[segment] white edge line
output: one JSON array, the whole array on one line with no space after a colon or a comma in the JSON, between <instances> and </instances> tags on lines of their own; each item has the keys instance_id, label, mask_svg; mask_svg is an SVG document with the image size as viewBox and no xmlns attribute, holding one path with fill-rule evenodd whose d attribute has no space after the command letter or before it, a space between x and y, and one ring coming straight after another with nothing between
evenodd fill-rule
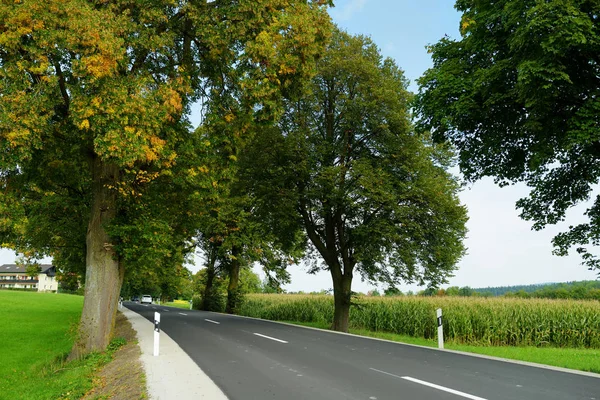
<instances>
[{"instance_id":1,"label":"white edge line","mask_svg":"<svg viewBox=\"0 0 600 400\"><path fill-rule=\"evenodd\" d=\"M279 339L264 335L257 333L252 333L255 335L272 340L283 343L287 343L289 342Z\"/></svg>"},{"instance_id":2,"label":"white edge line","mask_svg":"<svg viewBox=\"0 0 600 400\"><path fill-rule=\"evenodd\" d=\"M462 392L442 386L414 378L405 375L402 379L404 379L416 383L426 386L434 388L438 390L443 391L460 396L473 400L487 400L487 399Z\"/></svg>"},{"instance_id":3,"label":"white edge line","mask_svg":"<svg viewBox=\"0 0 600 400\"><path fill-rule=\"evenodd\" d=\"M214 321L209 319L205 319L205 321L210 322L214 324L220 324L220 322Z\"/></svg>"},{"instance_id":4,"label":"white edge line","mask_svg":"<svg viewBox=\"0 0 600 400\"><path fill-rule=\"evenodd\" d=\"M438 390L443 391L460 396L473 400L487 400L487 399L462 392L442 386L407 376L400 376L384 371L373 368L368 368L371 370L384 374L397 378L406 380L426 386L434 388Z\"/></svg>"},{"instance_id":5,"label":"white edge line","mask_svg":"<svg viewBox=\"0 0 600 400\"><path fill-rule=\"evenodd\" d=\"M395 344L401 346L405 346L424 349L441 352L452 353L465 356L490 360L512 364L519 365L565 373L576 375L586 376L600 379L600 374L586 371L578 370L531 362L492 356L481 354L449 349L440 349L436 347L432 347L407 343L385 339L378 338L324 329L265 319L260 318L214 312L209 312L218 315L224 315L229 317L233 317L260 321L293 327L342 335Z\"/></svg>"},{"instance_id":6,"label":"white edge line","mask_svg":"<svg viewBox=\"0 0 600 400\"><path fill-rule=\"evenodd\" d=\"M404 378L402 377L397 375L384 371L373 368L368 368L371 370L384 374L395 377L400 379Z\"/></svg>"},{"instance_id":7,"label":"white edge line","mask_svg":"<svg viewBox=\"0 0 600 400\"><path fill-rule=\"evenodd\" d=\"M179 312L178 314L186 316L189 315L184 313Z\"/></svg>"}]
</instances>

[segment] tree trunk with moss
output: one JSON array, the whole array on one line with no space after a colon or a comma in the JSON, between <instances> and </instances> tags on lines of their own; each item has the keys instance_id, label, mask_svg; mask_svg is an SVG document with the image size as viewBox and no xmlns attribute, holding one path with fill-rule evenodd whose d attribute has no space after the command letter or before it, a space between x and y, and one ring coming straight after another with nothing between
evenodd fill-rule
<instances>
[{"instance_id":1,"label":"tree trunk with moss","mask_svg":"<svg viewBox=\"0 0 600 400\"><path fill-rule=\"evenodd\" d=\"M213 251L209 254L209 258L206 270L206 281L203 294L202 295L202 302L201 309L207 311L217 311L221 312L222 308L221 297L219 293L215 290L214 283L216 275L215 263L216 261L216 251Z\"/></svg>"},{"instance_id":2,"label":"tree trunk with moss","mask_svg":"<svg viewBox=\"0 0 600 400\"><path fill-rule=\"evenodd\" d=\"M241 294L239 288L239 279L241 263L240 256L240 251L239 247L235 246L232 249L232 258L231 262L229 266L229 282L227 291L228 293L227 301L226 312L232 314L236 313L241 301Z\"/></svg>"},{"instance_id":3,"label":"tree trunk with moss","mask_svg":"<svg viewBox=\"0 0 600 400\"><path fill-rule=\"evenodd\" d=\"M75 359L95 351L104 351L109 343L114 327L118 301L124 275L124 268L118 261L110 239L105 229L106 225L116 216L117 206L117 193L115 187L118 176L117 166L103 162L100 158L96 157L91 161L93 180L93 197L86 239L86 270L85 293L82 315L77 338L69 358Z\"/></svg>"}]
</instances>

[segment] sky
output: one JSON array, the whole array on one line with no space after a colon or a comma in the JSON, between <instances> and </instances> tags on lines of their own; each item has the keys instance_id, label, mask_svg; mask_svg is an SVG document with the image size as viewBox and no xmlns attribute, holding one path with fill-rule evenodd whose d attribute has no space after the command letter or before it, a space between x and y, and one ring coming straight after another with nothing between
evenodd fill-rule
<instances>
[{"instance_id":1,"label":"sky","mask_svg":"<svg viewBox=\"0 0 600 400\"><path fill-rule=\"evenodd\" d=\"M551 238L571 225L584 222L585 203L569 211L565 222L538 232L531 230L531 223L521 220L515 202L529 193L528 188L523 185L515 185L503 188L497 187L491 179L484 179L468 186L460 195L462 203L467 206L470 218L467 227L469 231L466 242L467 254L458 264L458 269L445 287L450 286L486 287L597 279L597 274L580 265L581 260L576 253L564 258L552 255ZM335 23L350 33L370 36L379 47L384 56L393 58L411 82L410 90L417 91L415 81L432 63L425 47L436 42L445 35L457 39L460 16L453 7L454 2L450 0L336 0L336 7L329 12ZM287 291L317 291L332 289L331 276L326 272L308 276L305 265L290 266L292 282L284 287ZM353 280L353 291L366 292L374 288L371 284L361 282L358 276ZM0 249L0 264L15 262L15 254L7 249ZM402 291L423 289L412 285L399 285ZM201 267L202 259L196 256L196 265L189 268L195 272ZM262 274L259 268L255 268L256 273Z\"/></svg>"}]
</instances>

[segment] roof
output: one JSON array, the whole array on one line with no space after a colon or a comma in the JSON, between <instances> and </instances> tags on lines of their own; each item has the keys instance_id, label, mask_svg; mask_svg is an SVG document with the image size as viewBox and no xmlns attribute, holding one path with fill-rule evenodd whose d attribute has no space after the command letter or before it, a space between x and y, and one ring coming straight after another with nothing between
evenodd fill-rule
<instances>
[{"instance_id":1,"label":"roof","mask_svg":"<svg viewBox=\"0 0 600 400\"><path fill-rule=\"evenodd\" d=\"M26 273L26 266L24 265L9 264L5 264L1 266L0 267L0 273ZM53 265L49 264L40 264L41 269L41 273L46 273L49 269L53 268Z\"/></svg>"}]
</instances>

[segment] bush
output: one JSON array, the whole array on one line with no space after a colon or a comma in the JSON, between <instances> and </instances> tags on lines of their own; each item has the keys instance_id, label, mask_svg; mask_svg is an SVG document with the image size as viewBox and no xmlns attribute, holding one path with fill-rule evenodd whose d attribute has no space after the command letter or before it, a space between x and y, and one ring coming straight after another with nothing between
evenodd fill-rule
<instances>
[{"instance_id":1,"label":"bush","mask_svg":"<svg viewBox=\"0 0 600 400\"><path fill-rule=\"evenodd\" d=\"M193 309L198 310L211 311L220 312L224 312L225 308L225 304L226 298L222 293L217 290L213 290L205 299L204 294L200 295L199 294L195 294L192 299L193 301Z\"/></svg>"}]
</instances>

